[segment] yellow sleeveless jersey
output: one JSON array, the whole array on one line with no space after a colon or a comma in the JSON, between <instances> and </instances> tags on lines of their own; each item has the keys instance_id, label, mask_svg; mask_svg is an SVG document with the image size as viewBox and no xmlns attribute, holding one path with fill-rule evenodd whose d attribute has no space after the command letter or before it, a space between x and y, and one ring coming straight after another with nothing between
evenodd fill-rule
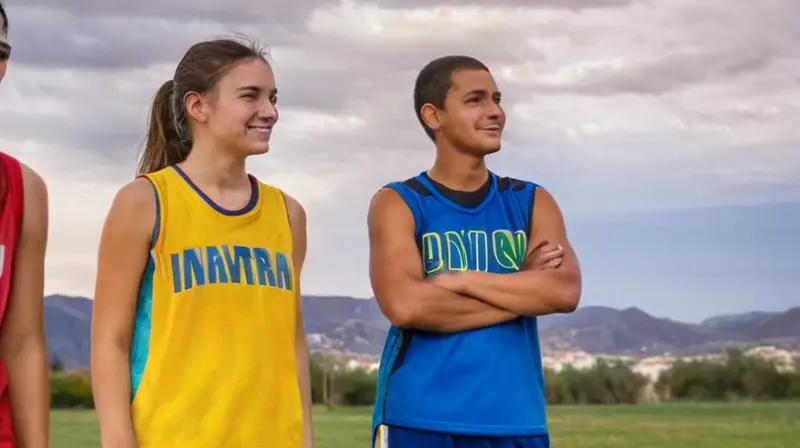
<instances>
[{"instance_id":1,"label":"yellow sleeveless jersey","mask_svg":"<svg viewBox=\"0 0 800 448\"><path fill-rule=\"evenodd\" d=\"M292 236L284 197L281 191L252 179L252 198L244 209L233 211L222 209L201 192L176 165L146 176L154 186L158 209L150 260L143 276L136 313L131 356L132 420L139 448L300 448L302 444L302 413L294 347L297 315L298 286L292 263Z\"/></svg>"}]
</instances>

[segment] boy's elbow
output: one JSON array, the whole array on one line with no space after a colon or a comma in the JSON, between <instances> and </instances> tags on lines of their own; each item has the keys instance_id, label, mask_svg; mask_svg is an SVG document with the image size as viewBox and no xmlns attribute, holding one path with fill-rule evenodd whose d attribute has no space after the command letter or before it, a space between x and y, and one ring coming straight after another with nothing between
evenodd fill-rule
<instances>
[{"instance_id":1,"label":"boy's elbow","mask_svg":"<svg viewBox=\"0 0 800 448\"><path fill-rule=\"evenodd\" d=\"M387 318L394 327L401 328L408 328L412 326L416 318L416 313L408 303L403 303L403 301L396 301L388 306L384 312Z\"/></svg>"},{"instance_id":2,"label":"boy's elbow","mask_svg":"<svg viewBox=\"0 0 800 448\"><path fill-rule=\"evenodd\" d=\"M579 295L575 296L568 296L564 297L557 308L557 312L565 314L571 313L577 310L580 302L580 296Z\"/></svg>"},{"instance_id":3,"label":"boy's elbow","mask_svg":"<svg viewBox=\"0 0 800 448\"><path fill-rule=\"evenodd\" d=\"M385 316L394 327L401 328L408 328L413 325L416 320L418 313L415 305L415 301L408 299L415 296L409 294L398 288L385 294L376 297L382 311Z\"/></svg>"},{"instance_id":4,"label":"boy's elbow","mask_svg":"<svg viewBox=\"0 0 800 448\"><path fill-rule=\"evenodd\" d=\"M560 290L559 296L557 302L557 313L573 313L579 306L582 293L582 286L580 276L581 275L577 274L565 279L564 284Z\"/></svg>"}]
</instances>

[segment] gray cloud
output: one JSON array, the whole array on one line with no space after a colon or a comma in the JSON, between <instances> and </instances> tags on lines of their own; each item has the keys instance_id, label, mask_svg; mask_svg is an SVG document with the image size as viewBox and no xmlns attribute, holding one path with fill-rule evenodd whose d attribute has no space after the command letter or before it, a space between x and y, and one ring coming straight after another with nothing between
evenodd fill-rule
<instances>
[{"instance_id":1,"label":"gray cloud","mask_svg":"<svg viewBox=\"0 0 800 448\"><path fill-rule=\"evenodd\" d=\"M429 3L380 0L376 6L320 0L305 0L267 8L255 0L174 2L11 0L13 61L0 90L0 147L20 156L42 172L53 190L54 250L50 262L60 292L82 292L91 281L94 252L102 218L116 189L131 178L145 130L146 115L155 89L170 76L183 51L197 40L243 32L270 45L280 96L281 121L276 129L270 154L252 160L249 168L263 180L284 188L307 206L313 241L307 272L308 292L367 291L364 283L351 280L365 278L364 220L370 196L384 183L411 176L431 165L435 150L416 121L411 101L414 76L429 60L447 54L469 54L486 61L499 81L509 115L504 149L489 162L498 173L537 180L552 190L570 216L590 216L627 209L800 199L799 129L795 123L800 111L800 55L795 1L768 0L756 6L746 0L693 2L687 0L528 2L506 0L482 8L474 2L436 2L453 9L425 10Z\"/></svg>"},{"instance_id":2,"label":"gray cloud","mask_svg":"<svg viewBox=\"0 0 800 448\"><path fill-rule=\"evenodd\" d=\"M231 28L221 21L196 21L185 23L178 23L155 18L109 17L101 20L88 16L75 16L64 11L22 8L17 16L13 16L14 24L10 38L15 48L15 63L44 68L82 68L95 70L122 71L162 63L176 64L188 47L200 40L235 36L242 34L255 38L264 45L278 45L292 35L267 23ZM271 30L268 37L253 31L257 29Z\"/></svg>"},{"instance_id":3,"label":"gray cloud","mask_svg":"<svg viewBox=\"0 0 800 448\"><path fill-rule=\"evenodd\" d=\"M137 18L146 17L178 22L201 20L218 22L230 25L243 25L263 23L283 24L288 27L300 25L310 12L317 8L336 3L332 0L296 0L284 3L274 3L266 7L265 3L251 0L228 0L224 3L213 0L182 1L178 0L167 2L156 0L125 1L85 0L77 2L70 0L7 0L8 6L19 7L41 8L45 10L66 12L76 17L102 19L113 17Z\"/></svg>"},{"instance_id":4,"label":"gray cloud","mask_svg":"<svg viewBox=\"0 0 800 448\"><path fill-rule=\"evenodd\" d=\"M71 0L6 0L10 6L42 7L53 10L66 11L73 15L91 17L114 16L133 16L156 17L171 20L182 20L201 19L218 21L231 24L242 24L269 21L279 23L288 21L299 22L315 9L341 4L340 0L296 0L284 3L274 3L266 7L264 3L251 0L229 0L223 3L213 0L205 0L160 2L160 0L143 0L135 2L94 0L85 0L78 2ZM636 3L636 0L496 0L489 3L479 0L445 0L435 3L438 6L511 7L546 8L578 10L596 8L612 8ZM370 3L382 8L413 8L428 7L432 4L423 0L375 0Z\"/></svg>"},{"instance_id":5,"label":"gray cloud","mask_svg":"<svg viewBox=\"0 0 800 448\"><path fill-rule=\"evenodd\" d=\"M658 50L643 53L641 57L619 66L606 65L589 70L586 76L575 82L563 85L543 83L539 87L545 91L564 91L595 95L638 94L660 94L701 83L724 82L764 70L782 59L796 59L800 53L800 32L796 18L800 12L800 4L788 1L772 0L760 3L756 9L743 2L720 2L718 7L709 7L713 2L679 9L668 20L658 20L654 17L646 17L643 25L652 27L642 35L649 37L648 42L660 42Z\"/></svg>"},{"instance_id":6,"label":"gray cloud","mask_svg":"<svg viewBox=\"0 0 800 448\"><path fill-rule=\"evenodd\" d=\"M499 0L490 2L479 0L444 0L436 3L440 6L462 6L485 7L518 7L552 9L558 9L579 10L601 8L613 8L631 5L641 0ZM376 3L382 7L391 8L414 8L427 7L431 4L423 0L378 0Z\"/></svg>"},{"instance_id":7,"label":"gray cloud","mask_svg":"<svg viewBox=\"0 0 800 448\"><path fill-rule=\"evenodd\" d=\"M670 41L669 51L657 52L604 26L626 18L622 11L600 10L589 15L551 12L543 18L527 10L488 14L484 24L444 30L418 29L413 33L404 32L388 18L385 32L341 32L348 23L358 24L358 15L317 15L308 23L309 31L290 45L274 45L273 56L284 118L304 110L357 120L361 125L338 127L332 124L285 137L288 145L312 146L317 141L373 151L413 150L427 144L414 117L411 102L413 81L418 70L429 60L444 54L467 53L489 62L507 96L510 112L519 101L543 104L528 119L510 118L508 141L515 142L558 140L559 133L570 133L569 127L594 126L578 120L579 114L565 110L555 121L558 111L578 99L591 108L590 95L609 98L603 105L623 104L619 95L662 95L687 86L731 82L769 69L778 59L797 49L780 40L741 32L749 25L786 23L774 15L785 15L787 2L774 2L758 11L755 21L749 10L722 7L697 10L693 17L684 9L652 10L629 30ZM19 35L21 62L35 67L74 66L95 70L112 69L115 77L130 79L130 70L162 64L165 79L184 49L202 36L224 33L222 23L183 24L171 28L163 20L107 18L100 20L38 10L38 17L47 17L53 34ZM115 143L123 155L139 144L144 131L142 102L145 106L161 79L126 88L109 77L102 97L137 103L139 108L113 108L98 118L95 108L72 111L68 127L51 116L60 139L69 139L88 151L98 143ZM710 111L707 105L676 105L666 97L661 104L637 102L636 107L650 107L653 114L683 113L683 123L710 128L714 120L729 120L733 111ZM630 52L617 67L609 63L584 66L580 76L563 78L558 72L571 64L584 65L594 59L620 56ZM87 97L103 80L93 77L86 79L79 95L61 94L72 103ZM710 24L723 19L735 33L727 34ZM572 42L572 51L555 51L553 43ZM492 39L477 39L473 26L478 26ZM44 44L59 38L72 44L62 47ZM22 135L31 130L21 123L11 135ZM679 121L669 127L680 132ZM685 22L681 29L674 28L677 21ZM122 97L113 90L128 90ZM57 91L66 86L49 86ZM48 121L46 114L37 121ZM549 7L545 2L534 6Z\"/></svg>"},{"instance_id":8,"label":"gray cloud","mask_svg":"<svg viewBox=\"0 0 800 448\"><path fill-rule=\"evenodd\" d=\"M223 3L208 0L187 2L177 1L167 2L144 0L138 2L90 0L78 2L63 0L12 0L7 2L12 9L14 24L12 36L16 43L19 63L37 66L60 67L82 67L117 70L176 60L186 48L197 40L228 35L233 31L267 36L270 45L294 45L307 37L307 23L313 11L319 8L338 5L334 0L299 0L271 5L266 9L262 3L251 0L233 0ZM493 8L518 7L579 9L615 7L630 4L633 0L541 0L534 2L515 0L499 0L493 3ZM470 41L472 36L458 36L451 34L432 42L425 42L423 51L433 57L440 55L436 50L445 42L445 47L453 47L446 42ZM430 2L402 2L383 0L376 3L380 7L426 7ZM495 30L487 43L513 40L514 30ZM403 55L404 45L399 48L387 48L385 52L362 49L362 56L382 57L386 53ZM505 53L512 58L520 56L513 45L494 46L493 51ZM450 0L441 4L451 6L485 6L479 1ZM330 51L337 44L335 40L327 39L318 43L328 45ZM496 60L504 59L502 54Z\"/></svg>"},{"instance_id":9,"label":"gray cloud","mask_svg":"<svg viewBox=\"0 0 800 448\"><path fill-rule=\"evenodd\" d=\"M743 75L763 69L773 62L775 55L756 50L751 51L732 49L728 52L682 53L669 55L622 70L607 68L596 71L584 81L561 86L542 84L538 88L543 92L555 92L564 91L574 93L608 96L623 94L659 95L696 83L713 82Z\"/></svg>"}]
</instances>

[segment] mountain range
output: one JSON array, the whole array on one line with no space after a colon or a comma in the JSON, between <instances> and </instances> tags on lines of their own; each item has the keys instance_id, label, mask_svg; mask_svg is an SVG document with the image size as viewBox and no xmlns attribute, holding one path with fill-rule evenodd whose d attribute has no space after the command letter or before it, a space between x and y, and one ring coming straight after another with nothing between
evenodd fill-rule
<instances>
[{"instance_id":1,"label":"mountain range","mask_svg":"<svg viewBox=\"0 0 800 448\"><path fill-rule=\"evenodd\" d=\"M794 349L800 348L800 306L781 312L756 312L712 317L698 324L686 323L655 317L635 307L621 310L598 306L583 306L572 314L544 316L539 322L541 344L544 352L579 350L595 354L645 356L667 353L683 355L717 352L732 344L762 345L768 344ZM389 326L375 299L361 299L339 296L303 296L304 321L312 350L368 355L379 355ZM86 298L54 295L45 298L45 325L51 357L60 361L68 368L86 367L89 362L89 341L92 301Z\"/></svg>"}]
</instances>

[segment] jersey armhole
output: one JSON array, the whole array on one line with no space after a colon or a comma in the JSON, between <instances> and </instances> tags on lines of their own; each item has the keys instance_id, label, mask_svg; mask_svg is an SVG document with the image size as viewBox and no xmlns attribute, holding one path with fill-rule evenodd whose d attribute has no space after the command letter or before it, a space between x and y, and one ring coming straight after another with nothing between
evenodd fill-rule
<instances>
[{"instance_id":1,"label":"jersey armhole","mask_svg":"<svg viewBox=\"0 0 800 448\"><path fill-rule=\"evenodd\" d=\"M287 195L282 189L275 187L268 186L266 187L274 189L280 198L281 203L283 208L283 214L286 220L286 224L289 232L291 242L290 247L292 255L292 260L294 257L294 230L288 208ZM261 186L266 186L266 185L262 183ZM262 198L264 192L262 190Z\"/></svg>"},{"instance_id":2,"label":"jersey armhole","mask_svg":"<svg viewBox=\"0 0 800 448\"><path fill-rule=\"evenodd\" d=\"M522 180L510 177L500 177L497 181L497 187L499 192L506 192L510 191L511 196L515 205L515 209L522 214L527 235L530 239L533 229L533 224L536 190L542 187L534 182Z\"/></svg>"},{"instance_id":3,"label":"jersey armhole","mask_svg":"<svg viewBox=\"0 0 800 448\"><path fill-rule=\"evenodd\" d=\"M298 307L302 307L302 295L297 291L300 291L300 275L296 269L295 252L295 241L294 230L288 208L287 193L280 188L267 185L268 184L260 183L260 188L267 188L272 190L280 199L283 209L283 215L285 218L285 224L288 230L290 243L290 248L292 268L291 269L292 281L294 285L297 285L295 289L295 298ZM265 197L264 190L260 191L262 199L262 203L261 206L264 206L263 198ZM306 246L306 251L309 249Z\"/></svg>"},{"instance_id":4,"label":"jersey armhole","mask_svg":"<svg viewBox=\"0 0 800 448\"><path fill-rule=\"evenodd\" d=\"M21 237L24 230L24 218L27 211L26 203L27 189L25 183L25 175L23 171L23 165L18 159L8 156L7 159L10 162L5 165L6 170L3 171L7 174L10 173L5 179L6 185L6 203L3 205L8 205L8 200L14 197L15 201L12 205L16 205L18 212L16 219L18 237Z\"/></svg>"},{"instance_id":5,"label":"jersey armhole","mask_svg":"<svg viewBox=\"0 0 800 448\"><path fill-rule=\"evenodd\" d=\"M162 232L162 207L159 193L156 185L153 179L146 175L142 175L141 177L147 180L150 184L152 188L155 204L155 217L151 237L150 251L155 250L156 247Z\"/></svg>"},{"instance_id":6,"label":"jersey armhole","mask_svg":"<svg viewBox=\"0 0 800 448\"><path fill-rule=\"evenodd\" d=\"M11 234L15 237L10 246L5 249L10 250L12 254L17 251L25 229L24 228L25 222L24 218L27 208L25 203L27 194L22 163L17 159L4 153L0 153L0 174L2 178L0 182L0 205L3 211L8 210L13 210L11 227L12 226ZM14 255L11 255L12 259L8 261L12 267L9 273L13 275L13 259ZM0 271L4 270L0 259ZM0 213L0 218L2 218L3 213Z\"/></svg>"},{"instance_id":7,"label":"jersey armhole","mask_svg":"<svg viewBox=\"0 0 800 448\"><path fill-rule=\"evenodd\" d=\"M534 227L534 211L536 200L536 193L539 188L542 188L538 184L531 182L527 183L530 187L530 194L529 205L527 208L527 220L526 220L528 228L527 233L529 239L532 234Z\"/></svg>"},{"instance_id":8,"label":"jersey armhole","mask_svg":"<svg viewBox=\"0 0 800 448\"><path fill-rule=\"evenodd\" d=\"M419 241L421 228L422 217L422 211L418 196L409 188L400 182L394 182L386 185L384 188L388 188L393 190L399 194L411 212L414 220L415 228L414 230L415 240Z\"/></svg>"}]
</instances>

